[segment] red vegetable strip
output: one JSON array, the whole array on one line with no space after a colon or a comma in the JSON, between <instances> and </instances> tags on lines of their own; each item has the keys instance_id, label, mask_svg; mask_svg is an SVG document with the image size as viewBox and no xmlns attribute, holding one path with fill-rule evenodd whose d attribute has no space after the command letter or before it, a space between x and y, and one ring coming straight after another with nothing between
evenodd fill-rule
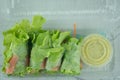
<instances>
[{"instance_id":1,"label":"red vegetable strip","mask_svg":"<svg viewBox=\"0 0 120 80\"><path fill-rule=\"evenodd\" d=\"M12 74L14 72L15 66L18 60L18 56L17 55L13 55L9 62L10 66L9 64L9 67L6 68L6 74Z\"/></svg>"},{"instance_id":2,"label":"red vegetable strip","mask_svg":"<svg viewBox=\"0 0 120 80\"><path fill-rule=\"evenodd\" d=\"M57 66L53 68L52 71L58 71L60 67L61 66Z\"/></svg>"},{"instance_id":3,"label":"red vegetable strip","mask_svg":"<svg viewBox=\"0 0 120 80\"><path fill-rule=\"evenodd\" d=\"M45 58L42 63L41 65L41 69L45 69L47 60L47 58Z\"/></svg>"},{"instance_id":4,"label":"red vegetable strip","mask_svg":"<svg viewBox=\"0 0 120 80\"><path fill-rule=\"evenodd\" d=\"M26 64L25 62L26 66L29 66L30 62L30 57L28 55L26 58Z\"/></svg>"}]
</instances>

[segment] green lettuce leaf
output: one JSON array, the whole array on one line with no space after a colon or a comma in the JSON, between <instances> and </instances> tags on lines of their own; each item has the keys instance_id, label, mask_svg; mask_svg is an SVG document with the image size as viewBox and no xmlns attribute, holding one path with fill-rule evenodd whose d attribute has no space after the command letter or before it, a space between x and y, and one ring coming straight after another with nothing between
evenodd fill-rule
<instances>
[{"instance_id":1,"label":"green lettuce leaf","mask_svg":"<svg viewBox=\"0 0 120 80\"><path fill-rule=\"evenodd\" d=\"M42 48L48 48L52 47L51 38L50 33L51 32L47 31L43 33L39 33L38 37L37 38L35 44L40 46Z\"/></svg>"},{"instance_id":2,"label":"green lettuce leaf","mask_svg":"<svg viewBox=\"0 0 120 80\"><path fill-rule=\"evenodd\" d=\"M68 32L62 32L61 31L60 36L58 31L56 34L52 36L53 38L53 47L58 47L62 45L63 41L69 37L70 35L70 33ZM54 37L55 35L56 37L56 38ZM57 35L57 36L56 36L56 35ZM59 37L58 36L59 35ZM58 38L57 38L57 37L58 37Z\"/></svg>"},{"instance_id":3,"label":"green lettuce leaf","mask_svg":"<svg viewBox=\"0 0 120 80\"><path fill-rule=\"evenodd\" d=\"M32 26L36 28L40 28L41 29L43 24L46 22L45 18L41 17L43 16L36 15L33 17Z\"/></svg>"},{"instance_id":4,"label":"green lettuce leaf","mask_svg":"<svg viewBox=\"0 0 120 80\"><path fill-rule=\"evenodd\" d=\"M46 66L47 71L58 71L58 70L61 64L61 60L65 50L63 47L56 47L58 48L53 48L49 49L49 55ZM57 70L54 68L58 68Z\"/></svg>"},{"instance_id":5,"label":"green lettuce leaf","mask_svg":"<svg viewBox=\"0 0 120 80\"><path fill-rule=\"evenodd\" d=\"M60 32L59 30L55 30L51 31L52 33L52 40L53 42L57 39L59 38Z\"/></svg>"},{"instance_id":6,"label":"green lettuce leaf","mask_svg":"<svg viewBox=\"0 0 120 80\"><path fill-rule=\"evenodd\" d=\"M32 43L35 43L36 39L40 32L41 33L45 32L47 31L42 29L42 25L46 22L45 18L43 18L43 17L39 15L35 15L32 20L32 24L30 28L29 33L28 33Z\"/></svg>"},{"instance_id":7,"label":"green lettuce leaf","mask_svg":"<svg viewBox=\"0 0 120 80\"><path fill-rule=\"evenodd\" d=\"M30 67L37 72L43 68L40 66L45 58L49 56L48 51L50 50L48 49L41 49L41 47L36 45L36 46L32 48L31 55L30 63Z\"/></svg>"}]
</instances>

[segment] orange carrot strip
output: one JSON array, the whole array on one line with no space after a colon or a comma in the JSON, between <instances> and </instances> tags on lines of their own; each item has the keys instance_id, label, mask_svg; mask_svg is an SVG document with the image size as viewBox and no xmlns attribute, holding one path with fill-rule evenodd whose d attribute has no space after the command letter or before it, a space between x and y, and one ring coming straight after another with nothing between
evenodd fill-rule
<instances>
[{"instance_id":1,"label":"orange carrot strip","mask_svg":"<svg viewBox=\"0 0 120 80\"><path fill-rule=\"evenodd\" d=\"M76 37L76 23L74 23L74 26L73 37Z\"/></svg>"},{"instance_id":2,"label":"orange carrot strip","mask_svg":"<svg viewBox=\"0 0 120 80\"><path fill-rule=\"evenodd\" d=\"M84 68L83 67L83 64L81 60L80 62L80 69Z\"/></svg>"}]
</instances>

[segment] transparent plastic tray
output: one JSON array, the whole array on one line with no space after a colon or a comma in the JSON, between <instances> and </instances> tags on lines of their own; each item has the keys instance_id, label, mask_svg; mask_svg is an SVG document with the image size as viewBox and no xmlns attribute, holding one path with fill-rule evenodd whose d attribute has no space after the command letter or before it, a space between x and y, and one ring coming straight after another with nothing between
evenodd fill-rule
<instances>
[{"instance_id":1,"label":"transparent plastic tray","mask_svg":"<svg viewBox=\"0 0 120 80\"><path fill-rule=\"evenodd\" d=\"M33 76L28 76L30 75L23 77L9 77L0 71L0 80L48 80L120 80L120 0L0 0L0 68L2 67L3 57L2 53L3 53L4 48L2 44L3 40L2 32L7 29L8 29L17 22L24 18L28 18L30 21L32 18L32 16L36 15L34 14L39 14L43 16L47 19L47 21L44 26L45 29L53 29L70 30L72 33L73 28L73 24L76 23L77 25L77 35L85 35L93 33L99 33L103 35L107 38L109 39L112 44L113 48L113 54L112 61L107 65L102 68L96 68L98 69L93 68L85 67L81 70L81 74L76 76L57 75L53 75Z\"/></svg>"}]
</instances>

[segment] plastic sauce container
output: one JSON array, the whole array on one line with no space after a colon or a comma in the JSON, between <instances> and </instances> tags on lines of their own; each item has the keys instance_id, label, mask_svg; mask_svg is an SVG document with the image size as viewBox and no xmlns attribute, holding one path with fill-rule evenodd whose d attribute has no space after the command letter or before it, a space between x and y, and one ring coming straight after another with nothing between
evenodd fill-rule
<instances>
[{"instance_id":1,"label":"plastic sauce container","mask_svg":"<svg viewBox=\"0 0 120 80\"><path fill-rule=\"evenodd\" d=\"M81 47L81 58L84 63L90 66L95 67L99 67L104 65L108 63L109 63L110 59L111 61L112 55L112 47L109 41L104 37L98 34L92 34L88 36L83 39Z\"/></svg>"}]
</instances>

